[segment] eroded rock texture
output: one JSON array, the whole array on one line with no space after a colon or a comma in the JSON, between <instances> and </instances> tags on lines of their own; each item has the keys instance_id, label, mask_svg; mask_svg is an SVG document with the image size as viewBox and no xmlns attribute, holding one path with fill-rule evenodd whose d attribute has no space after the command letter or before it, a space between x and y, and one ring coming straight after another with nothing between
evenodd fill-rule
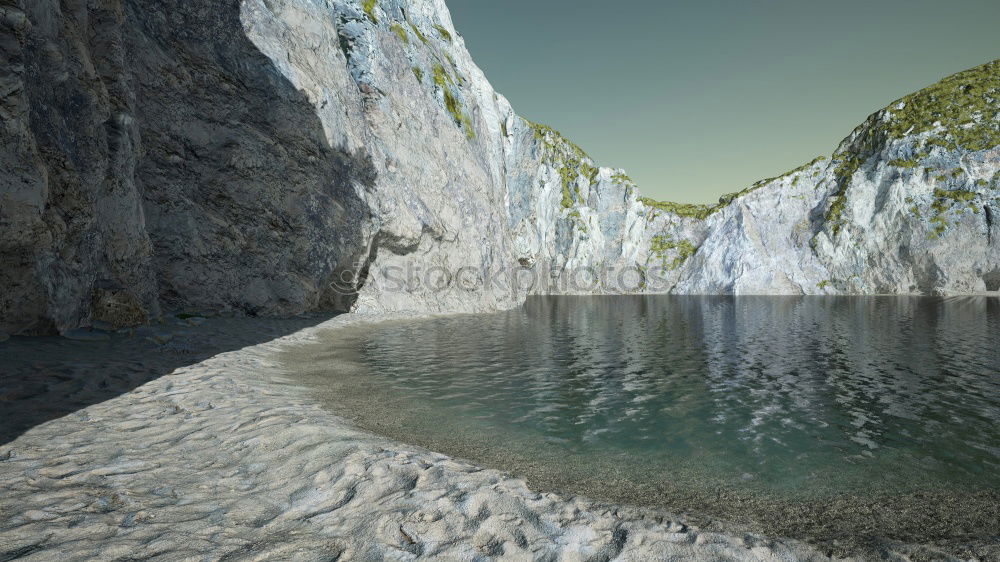
<instances>
[{"instance_id":1,"label":"eroded rock texture","mask_svg":"<svg viewBox=\"0 0 1000 562\"><path fill-rule=\"evenodd\" d=\"M642 292L780 294L975 292L1000 289L998 237L998 64L992 63L948 78L873 115L828 158L726 197L716 206L681 205L645 200L623 171L599 167L579 148L551 129L520 119L470 58L442 0L165 0L4 0L0 6L0 173L0 331L39 334L89 325L128 326L168 311L211 310L256 315L286 315L321 308L374 312L479 311L517 306L530 293Z\"/></svg>"},{"instance_id":2,"label":"eroded rock texture","mask_svg":"<svg viewBox=\"0 0 1000 562\"><path fill-rule=\"evenodd\" d=\"M327 287L337 268L363 254L370 238L368 209L357 193L373 185L377 174L366 151L330 143L308 99L284 78L241 32L239 2L56 2L34 1L3 8L5 57L4 118L2 240L4 293L0 314L3 330L29 333L68 328L98 320L119 324L134 323L165 308L229 308L252 314L294 313L324 304L333 297ZM109 295L117 295L120 314L107 314Z\"/></svg>"}]
</instances>

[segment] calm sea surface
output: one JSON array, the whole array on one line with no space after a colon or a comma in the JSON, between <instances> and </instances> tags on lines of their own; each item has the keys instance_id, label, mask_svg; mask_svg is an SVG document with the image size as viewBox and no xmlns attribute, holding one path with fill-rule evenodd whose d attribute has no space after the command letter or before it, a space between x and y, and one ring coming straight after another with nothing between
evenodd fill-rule
<instances>
[{"instance_id":1,"label":"calm sea surface","mask_svg":"<svg viewBox=\"0 0 1000 562\"><path fill-rule=\"evenodd\" d=\"M946 543L996 539L1000 518L1000 298L623 296L619 297L537 297L512 312L395 322L331 333L324 342L288 354L287 359L302 380L334 411L375 432L515 473L538 487L722 518L801 538L838 542L865 532L898 540Z\"/></svg>"}]
</instances>

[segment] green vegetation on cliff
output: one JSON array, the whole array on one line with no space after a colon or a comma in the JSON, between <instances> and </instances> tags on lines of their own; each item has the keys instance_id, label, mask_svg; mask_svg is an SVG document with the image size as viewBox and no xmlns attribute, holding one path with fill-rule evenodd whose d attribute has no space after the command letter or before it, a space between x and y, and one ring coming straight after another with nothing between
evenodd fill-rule
<instances>
[{"instance_id":1,"label":"green vegetation on cliff","mask_svg":"<svg viewBox=\"0 0 1000 562\"><path fill-rule=\"evenodd\" d=\"M979 207L973 203L980 196L976 192L960 189L951 190L939 188L935 188L933 194L935 199L930 206L931 213L929 221L935 225L933 231L929 234L929 238L937 238L947 229L948 223L946 215L953 211L969 210L975 213L979 213ZM915 205L910 211L919 218L921 214Z\"/></svg>"},{"instance_id":2,"label":"green vegetation on cliff","mask_svg":"<svg viewBox=\"0 0 1000 562\"><path fill-rule=\"evenodd\" d=\"M970 151L981 151L1000 145L1000 60L996 60L950 76L928 87L894 102L885 109L890 115L879 126L889 138L895 139L927 132L934 132L937 139L945 146L955 146Z\"/></svg>"},{"instance_id":3,"label":"green vegetation on cliff","mask_svg":"<svg viewBox=\"0 0 1000 562\"><path fill-rule=\"evenodd\" d=\"M688 240L675 241L670 234L658 234L652 238L650 248L651 252L659 259L661 260L663 269L668 271L672 271L680 267L692 256L697 252L698 248ZM668 264L668 257L670 253L676 251L674 259Z\"/></svg>"},{"instance_id":4,"label":"green vegetation on cliff","mask_svg":"<svg viewBox=\"0 0 1000 562\"><path fill-rule=\"evenodd\" d=\"M451 42L453 41L453 37L447 29L440 25L435 24L434 27L441 37L445 39L446 41Z\"/></svg>"},{"instance_id":5,"label":"green vegetation on cliff","mask_svg":"<svg viewBox=\"0 0 1000 562\"><path fill-rule=\"evenodd\" d=\"M397 23L392 23L390 28L406 45L410 44L409 36L405 29L401 24Z\"/></svg>"},{"instance_id":6,"label":"green vegetation on cliff","mask_svg":"<svg viewBox=\"0 0 1000 562\"><path fill-rule=\"evenodd\" d=\"M925 133L930 135L921 144L922 150L911 159L896 159L889 161L890 165L905 168L917 168L920 160L930 155L930 147L937 146L950 150L983 151L1000 145L1000 59L950 76L926 88L897 100L879 112L873 115L854 131L850 144L842 148L834 155L835 175L838 185L825 219L836 236L844 223L842 215L846 205L847 189L855 173L869 159L878 155L888 142ZM943 173L936 180L943 181L948 178Z\"/></svg>"},{"instance_id":7,"label":"green vegetation on cliff","mask_svg":"<svg viewBox=\"0 0 1000 562\"><path fill-rule=\"evenodd\" d=\"M640 202L648 207L673 214L682 217L703 220L732 203L733 201L772 183L792 176L792 185L796 185L801 174L827 158L822 155L811 161L782 175L757 181L749 187L741 191L727 194L720 197L719 202L713 205L703 204L688 204L658 201L645 197L639 197Z\"/></svg>"},{"instance_id":8,"label":"green vegetation on cliff","mask_svg":"<svg viewBox=\"0 0 1000 562\"><path fill-rule=\"evenodd\" d=\"M363 0L362 6L365 13L371 20L372 22L376 23L380 23L374 13L374 10L377 4L377 0Z\"/></svg>"},{"instance_id":9,"label":"green vegetation on cliff","mask_svg":"<svg viewBox=\"0 0 1000 562\"><path fill-rule=\"evenodd\" d=\"M561 204L563 208L570 208L582 198L579 185L581 176L591 184L595 184L599 170L585 151L554 129L548 126L526 121L533 130L534 137L543 148L543 154L542 161L558 171L560 176L562 189L562 197Z\"/></svg>"},{"instance_id":10,"label":"green vegetation on cliff","mask_svg":"<svg viewBox=\"0 0 1000 562\"><path fill-rule=\"evenodd\" d=\"M471 139L475 138L475 133L471 119L465 112L463 107L451 88L454 83L454 79L450 76L442 65L438 64L433 68L433 78L434 82L442 91L446 108L458 125L464 129L468 138Z\"/></svg>"},{"instance_id":11,"label":"green vegetation on cliff","mask_svg":"<svg viewBox=\"0 0 1000 562\"><path fill-rule=\"evenodd\" d=\"M586 221L578 209L574 209L566 216L571 220L573 225L584 235L589 234L589 228Z\"/></svg>"},{"instance_id":12,"label":"green vegetation on cliff","mask_svg":"<svg viewBox=\"0 0 1000 562\"><path fill-rule=\"evenodd\" d=\"M916 168L919 164L918 160L912 159L902 159L898 158L889 161L888 164L891 166L903 168Z\"/></svg>"},{"instance_id":13,"label":"green vegetation on cliff","mask_svg":"<svg viewBox=\"0 0 1000 562\"><path fill-rule=\"evenodd\" d=\"M843 215L847 204L847 188L858 170L872 157L880 153L888 141L930 132L921 142L914 156L889 160L888 165L904 169L917 169L935 146L951 150L980 151L1000 145L1000 59L951 76L927 88L898 100L872 116L856 130L849 143L834 155L832 165L837 188L831 196L825 220L835 236L839 233L844 223ZM557 169L562 179L562 207L571 208L579 197L578 181L582 177L594 181L598 172L584 151L550 127L531 123L536 138L546 147L547 162ZM651 209L686 218L704 220L741 197L774 182L790 178L792 186L798 185L803 173L814 168L813 178L821 171L815 166L826 158L821 156L802 166L777 177L760 180L744 190L722 196L717 204L689 204L655 200L647 197L639 197L640 202ZM611 179L620 185L634 185L630 177L617 172ZM665 248L670 241L659 240L660 247ZM949 177L943 173L939 178L943 182ZM957 177L962 171L956 170L950 174Z\"/></svg>"},{"instance_id":14,"label":"green vegetation on cliff","mask_svg":"<svg viewBox=\"0 0 1000 562\"><path fill-rule=\"evenodd\" d=\"M979 195L975 192L964 190L943 190L937 187L934 191L935 197L941 199L949 199L956 202L968 202L974 200Z\"/></svg>"},{"instance_id":15,"label":"green vegetation on cliff","mask_svg":"<svg viewBox=\"0 0 1000 562\"><path fill-rule=\"evenodd\" d=\"M620 185L626 186L631 185L635 185L635 182L628 175L623 172L619 171L612 175L612 181Z\"/></svg>"},{"instance_id":16,"label":"green vegetation on cliff","mask_svg":"<svg viewBox=\"0 0 1000 562\"><path fill-rule=\"evenodd\" d=\"M731 193L724 195L719 199L719 203L715 206L716 210L728 205L733 201L757 190L776 181L782 180L789 177L793 177L792 182L792 186L797 185L799 179L802 173L828 158L824 156L818 156L811 161L805 164L776 177L759 180L747 188L738 192Z\"/></svg>"},{"instance_id":17,"label":"green vegetation on cliff","mask_svg":"<svg viewBox=\"0 0 1000 562\"><path fill-rule=\"evenodd\" d=\"M676 215L682 217L704 220L721 207L718 205L696 204L689 204L658 201L645 197L639 197L640 202L648 207Z\"/></svg>"},{"instance_id":18,"label":"green vegetation on cliff","mask_svg":"<svg viewBox=\"0 0 1000 562\"><path fill-rule=\"evenodd\" d=\"M424 45L428 44L428 39L413 23L408 21L410 27L413 32L417 37Z\"/></svg>"}]
</instances>

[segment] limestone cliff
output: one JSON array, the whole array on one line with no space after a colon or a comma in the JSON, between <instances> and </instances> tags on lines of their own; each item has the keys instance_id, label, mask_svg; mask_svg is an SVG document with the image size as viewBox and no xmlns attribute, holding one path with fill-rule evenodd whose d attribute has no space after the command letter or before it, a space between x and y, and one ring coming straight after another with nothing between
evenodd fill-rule
<instances>
[{"instance_id":1,"label":"limestone cliff","mask_svg":"<svg viewBox=\"0 0 1000 562\"><path fill-rule=\"evenodd\" d=\"M611 268L604 285L592 290L608 292L668 292L684 294L944 294L1000 290L1000 250L997 217L1000 210L1000 60L955 75L893 103L873 115L842 142L831 158L822 157L779 177L761 181L710 206L663 203L639 197L634 185L621 171L598 169L571 144L552 141L554 133L536 126L535 146L544 153L556 147L560 156L544 158L537 178L521 175L508 179L512 192L532 193L517 199L510 215L521 252L549 261L555 274L580 278L580 266ZM543 292L576 292L587 285L561 278L543 288ZM616 283L618 270L631 267L643 273L639 282ZM532 192L528 186L532 181L541 186Z\"/></svg>"},{"instance_id":2,"label":"limestone cliff","mask_svg":"<svg viewBox=\"0 0 1000 562\"><path fill-rule=\"evenodd\" d=\"M371 235L368 207L357 194L375 184L377 173L367 152L330 142L310 101L281 75L242 32L238 2L21 0L0 5L0 77L4 133L0 153L3 183L0 193L0 286L0 329L18 333L43 333L103 322L115 326L139 323L165 309L203 308L232 309L251 314L293 313L322 305L333 298L323 287L338 268L364 252Z\"/></svg>"},{"instance_id":3,"label":"limestone cliff","mask_svg":"<svg viewBox=\"0 0 1000 562\"><path fill-rule=\"evenodd\" d=\"M473 62L442 0L0 0L0 261L0 331L29 334L62 331L79 326L135 325L166 311L226 311L255 315L285 315L321 308L363 311L479 311L517 306L529 293L644 292L774 294L938 292L996 290L1000 284L998 247L998 70L996 62L955 76L876 113L829 158L724 198L717 206L682 205L645 200L622 170L602 168L554 130L520 119Z\"/></svg>"}]
</instances>

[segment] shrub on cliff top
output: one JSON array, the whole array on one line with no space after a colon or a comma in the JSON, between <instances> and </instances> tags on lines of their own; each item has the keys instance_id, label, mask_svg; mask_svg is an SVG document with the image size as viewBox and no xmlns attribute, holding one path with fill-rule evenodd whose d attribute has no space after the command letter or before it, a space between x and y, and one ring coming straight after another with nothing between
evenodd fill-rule
<instances>
[{"instance_id":1,"label":"shrub on cliff top","mask_svg":"<svg viewBox=\"0 0 1000 562\"><path fill-rule=\"evenodd\" d=\"M851 144L839 150L834 159L837 164L835 171L838 187L825 219L836 236L843 225L842 213L846 204L847 188L856 171L868 160L879 153L889 141L924 133L932 134L924 144L944 147L949 150L983 151L1000 145L1000 59L950 76L919 91L897 100L871 117L855 131ZM889 164L910 167L911 162L895 160Z\"/></svg>"},{"instance_id":2,"label":"shrub on cliff top","mask_svg":"<svg viewBox=\"0 0 1000 562\"><path fill-rule=\"evenodd\" d=\"M985 150L1000 145L1000 59L953 75L917 92L895 101L886 108L889 118L880 126L890 139L932 131L960 147L970 151Z\"/></svg>"}]
</instances>

